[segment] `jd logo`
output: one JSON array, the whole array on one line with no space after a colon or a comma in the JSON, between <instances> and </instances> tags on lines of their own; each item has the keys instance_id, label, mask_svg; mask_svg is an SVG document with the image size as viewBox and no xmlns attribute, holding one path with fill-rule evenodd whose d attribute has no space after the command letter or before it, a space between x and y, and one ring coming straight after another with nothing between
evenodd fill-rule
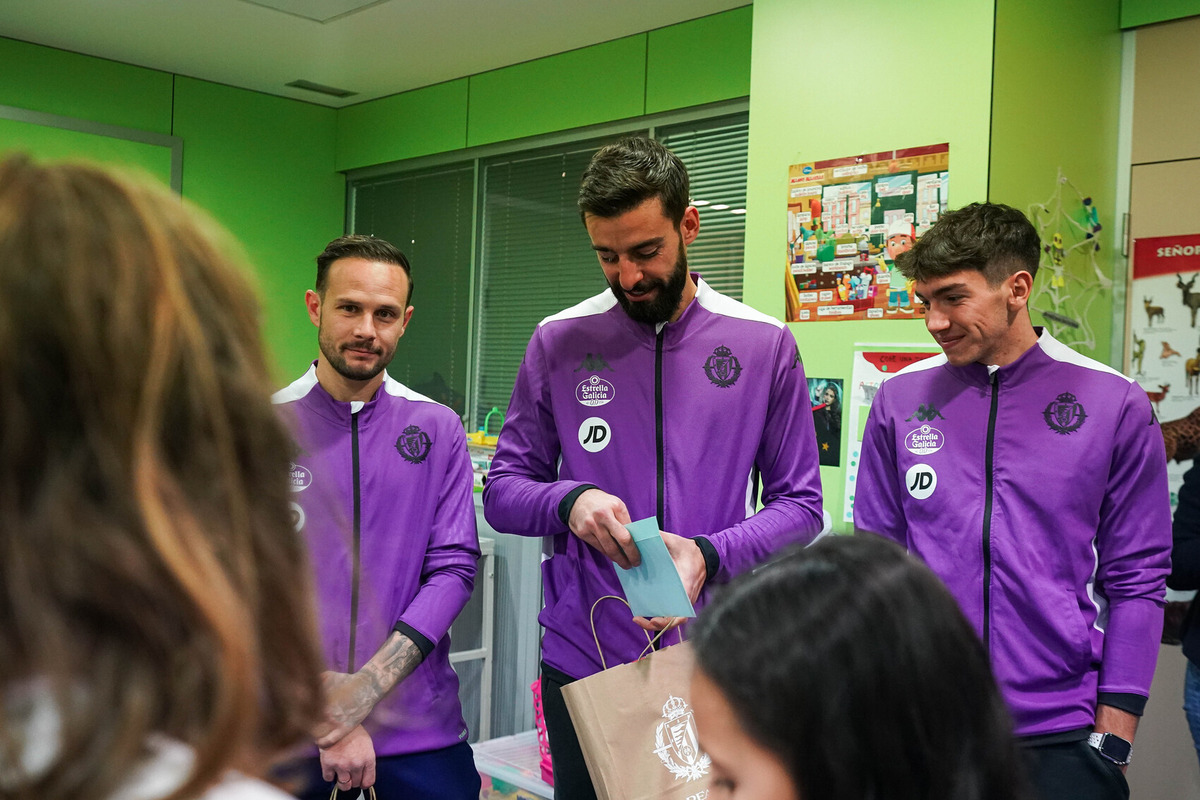
<instances>
[{"instance_id":1,"label":"jd logo","mask_svg":"<svg viewBox=\"0 0 1200 800\"><path fill-rule=\"evenodd\" d=\"M909 493L914 499L923 500L931 496L936 488L937 484L936 472L929 466L925 464L916 464L908 469L905 478L905 484Z\"/></svg>"},{"instance_id":2,"label":"jd logo","mask_svg":"<svg viewBox=\"0 0 1200 800\"><path fill-rule=\"evenodd\" d=\"M585 356L580 365L574 372L586 371L584 372L598 372L606 369L611 371L612 369L608 364L600 353L589 353Z\"/></svg>"},{"instance_id":3,"label":"jd logo","mask_svg":"<svg viewBox=\"0 0 1200 800\"><path fill-rule=\"evenodd\" d=\"M306 516L302 507L298 504L294 502L289 502L289 513L294 531L299 532L305 527Z\"/></svg>"},{"instance_id":4,"label":"jd logo","mask_svg":"<svg viewBox=\"0 0 1200 800\"><path fill-rule=\"evenodd\" d=\"M591 417L583 421L578 432L579 443L586 451L594 453L604 450L611 441L611 431L607 421L597 417Z\"/></svg>"},{"instance_id":5,"label":"jd logo","mask_svg":"<svg viewBox=\"0 0 1200 800\"><path fill-rule=\"evenodd\" d=\"M935 419L946 419L936 408L932 403L927 404L920 404L916 412L904 421L911 421L915 419L922 422L932 421Z\"/></svg>"}]
</instances>

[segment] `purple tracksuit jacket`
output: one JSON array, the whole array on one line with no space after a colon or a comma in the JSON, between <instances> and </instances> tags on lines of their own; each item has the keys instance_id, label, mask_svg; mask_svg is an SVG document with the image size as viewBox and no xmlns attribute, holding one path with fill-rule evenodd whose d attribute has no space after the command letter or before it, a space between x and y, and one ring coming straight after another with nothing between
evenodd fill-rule
<instances>
[{"instance_id":1,"label":"purple tracksuit jacket","mask_svg":"<svg viewBox=\"0 0 1200 800\"><path fill-rule=\"evenodd\" d=\"M329 670L352 673L370 659L395 629L412 638L426 655L417 669L376 706L364 723L379 756L402 755L448 747L468 738L458 696L458 680L450 665L448 629L471 595L479 552L473 496L473 477L461 422L453 411L416 393L387 376L374 397L365 403L336 402L318 383L314 366L301 378L272 396L298 445L292 476L297 526L306 536L314 567L320 631Z\"/></svg>"},{"instance_id":2,"label":"purple tracksuit jacket","mask_svg":"<svg viewBox=\"0 0 1200 800\"><path fill-rule=\"evenodd\" d=\"M1098 701L1140 714L1151 684L1158 652L1166 578L1170 566L1171 524L1163 438L1144 391L1132 380L1075 352L1042 331L1038 343L1013 362L992 372L981 363L953 368L942 355L913 364L886 380L876 394L867 424L854 503L855 527L894 539L925 560L947 584L987 647L998 683L1012 711L1018 736L1054 734L1092 727Z\"/></svg>"},{"instance_id":3,"label":"purple tracksuit jacket","mask_svg":"<svg viewBox=\"0 0 1200 800\"><path fill-rule=\"evenodd\" d=\"M553 538L553 556L544 563L543 658L549 666L579 679L602 669L589 621L592 605L602 595L623 596L612 561L569 533L560 506L572 491L590 484L623 500L633 520L657 516L660 529L684 536L705 538L710 575L705 588L758 564L790 542L812 539L822 527L821 497L815 435L805 377L795 341L785 325L715 291L696 276L698 293L677 321L657 326L632 321L609 290L539 323L522 363L484 491L485 518L499 531ZM609 600L596 608L596 633L609 666L634 660L646 648L647 638L623 605ZM764 508L753 513L760 492Z\"/></svg>"}]
</instances>

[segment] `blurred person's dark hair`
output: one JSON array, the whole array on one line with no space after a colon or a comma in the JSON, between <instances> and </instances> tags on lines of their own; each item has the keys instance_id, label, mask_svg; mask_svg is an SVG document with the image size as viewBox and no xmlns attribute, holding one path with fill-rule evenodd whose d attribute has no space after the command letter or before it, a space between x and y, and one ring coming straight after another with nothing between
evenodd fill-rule
<instances>
[{"instance_id":1,"label":"blurred person's dark hair","mask_svg":"<svg viewBox=\"0 0 1200 800\"><path fill-rule=\"evenodd\" d=\"M995 685L984 649L951 595L929 569L891 542L865 535L825 537L806 549L792 550L757 571L739 577L713 600L690 630L699 669L724 696L748 736L776 756L793 779L798 796L807 800L1011 800L1020 797L1021 775L1009 715Z\"/></svg>"},{"instance_id":2,"label":"blurred person's dark hair","mask_svg":"<svg viewBox=\"0 0 1200 800\"><path fill-rule=\"evenodd\" d=\"M17 155L0 163L0 534L0 793L6 797L63 800L110 797L147 756L148 738L165 736L194 748L194 771L172 797L194 797L232 768L256 776L281 749L303 741L321 714L320 670L306 557L289 509L288 469L293 446L270 406L256 295L227 236L205 216L157 185L85 165L39 165ZM30 714L48 708L57 719L55 742L32 741ZM32 770L27 755L41 747L42 763Z\"/></svg>"}]
</instances>

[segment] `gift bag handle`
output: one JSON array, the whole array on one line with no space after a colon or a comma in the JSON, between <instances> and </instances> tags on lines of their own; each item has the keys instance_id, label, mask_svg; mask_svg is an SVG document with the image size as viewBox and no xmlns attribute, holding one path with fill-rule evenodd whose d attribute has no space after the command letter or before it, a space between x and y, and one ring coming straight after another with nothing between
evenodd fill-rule
<instances>
[{"instance_id":1,"label":"gift bag handle","mask_svg":"<svg viewBox=\"0 0 1200 800\"><path fill-rule=\"evenodd\" d=\"M377 800L374 785L365 790L359 789L360 792L364 792L367 796L367 800ZM335 782L331 791L330 800L336 800L338 792L337 784Z\"/></svg>"},{"instance_id":2,"label":"gift bag handle","mask_svg":"<svg viewBox=\"0 0 1200 800\"><path fill-rule=\"evenodd\" d=\"M590 623L593 637L603 670L608 668L598 638L594 616L596 608L604 599L618 600L633 612L626 598L614 595L606 595L599 598L593 603L590 613ZM643 629L648 641L647 645L640 653L637 660L644 658L653 650L655 644L669 629L661 630L651 638L650 632ZM684 641L682 627L677 625L676 628L680 644Z\"/></svg>"}]
</instances>

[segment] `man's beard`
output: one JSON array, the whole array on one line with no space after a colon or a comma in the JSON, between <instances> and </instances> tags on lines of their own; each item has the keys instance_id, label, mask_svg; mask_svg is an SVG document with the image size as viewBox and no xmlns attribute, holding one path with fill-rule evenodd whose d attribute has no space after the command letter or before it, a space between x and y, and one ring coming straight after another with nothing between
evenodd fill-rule
<instances>
[{"instance_id":1,"label":"man's beard","mask_svg":"<svg viewBox=\"0 0 1200 800\"><path fill-rule=\"evenodd\" d=\"M669 321L675 314L681 302L687 282L688 272L686 253L681 243L674 270L667 281L655 278L642 280L633 288L643 291L658 288L658 293L653 300L638 302L629 300L618 279L610 280L610 286L620 305L630 318L641 323L656 324Z\"/></svg>"},{"instance_id":2,"label":"man's beard","mask_svg":"<svg viewBox=\"0 0 1200 800\"><path fill-rule=\"evenodd\" d=\"M326 337L320 330L318 338L320 350L330 365L338 374L350 380L361 381L370 380L382 372L390 361L390 358L384 358L382 349L375 345L371 346L371 352L379 357L374 365L361 367L352 367L345 359L338 344Z\"/></svg>"}]
</instances>

